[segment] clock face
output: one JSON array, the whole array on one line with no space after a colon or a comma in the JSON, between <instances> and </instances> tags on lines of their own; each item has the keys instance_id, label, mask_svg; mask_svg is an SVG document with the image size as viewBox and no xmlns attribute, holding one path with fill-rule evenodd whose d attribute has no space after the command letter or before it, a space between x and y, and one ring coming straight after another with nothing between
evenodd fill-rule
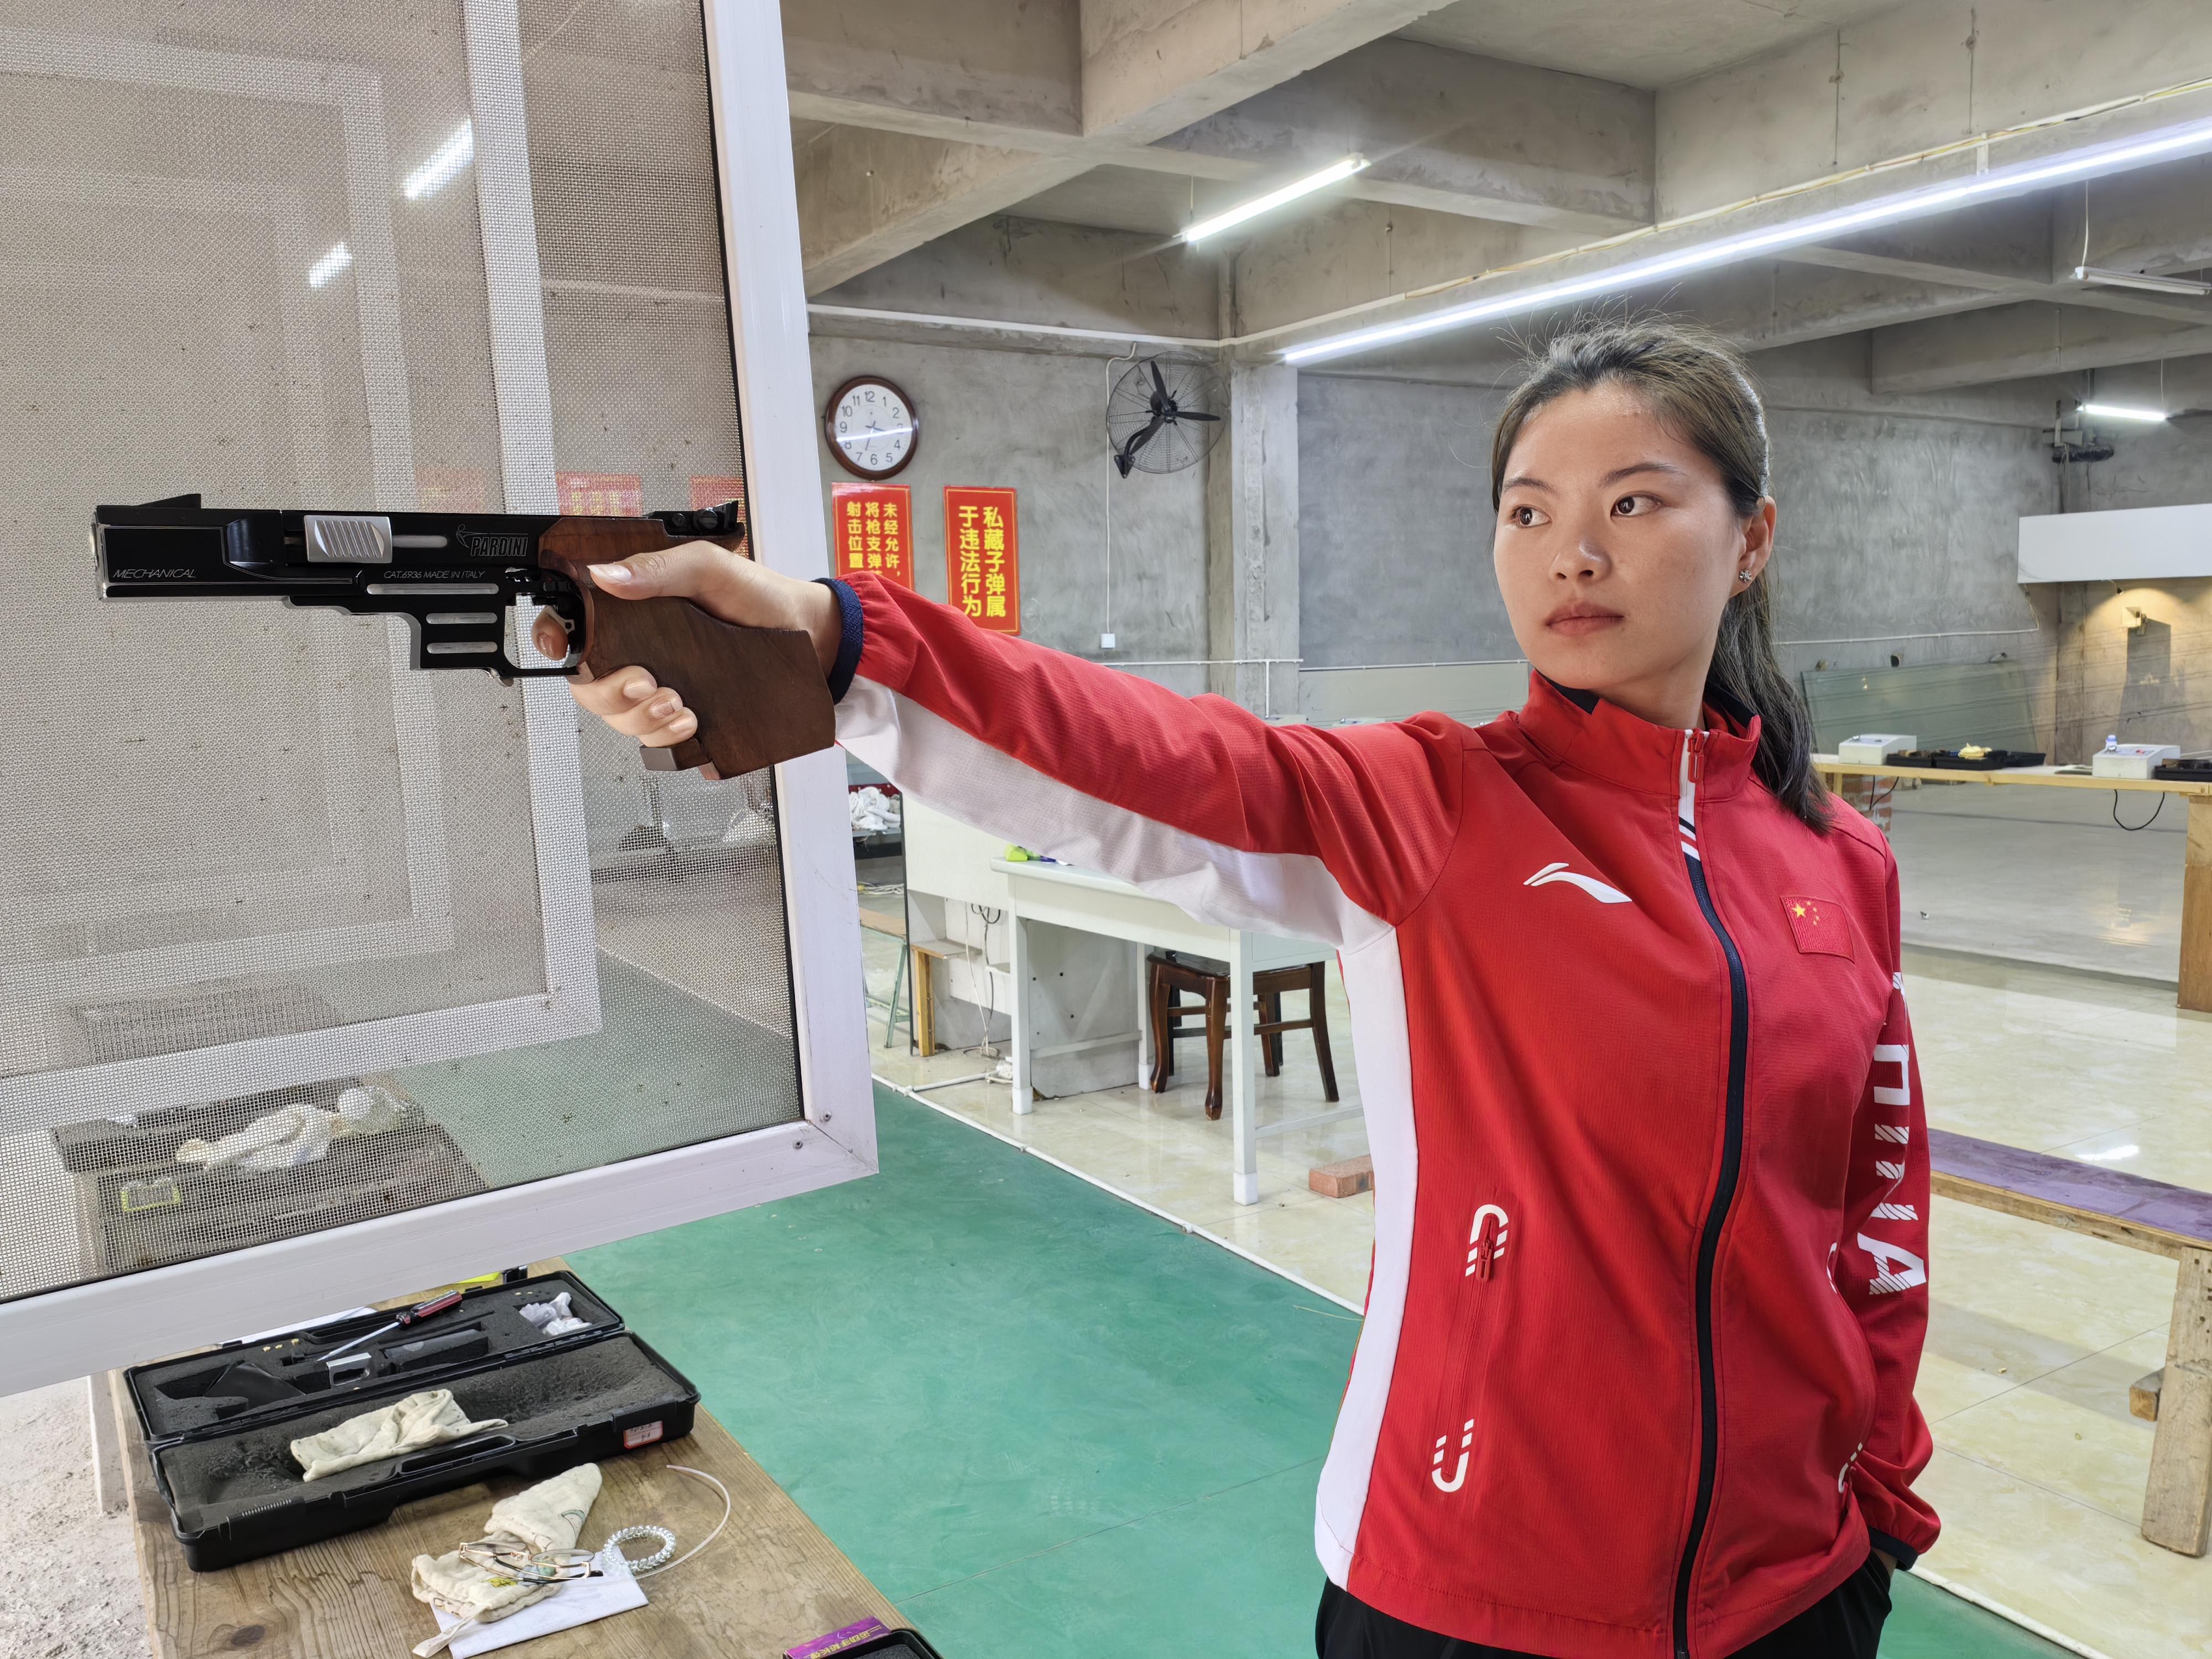
<instances>
[{"instance_id":1,"label":"clock face","mask_svg":"<svg viewBox=\"0 0 2212 1659\"><path fill-rule=\"evenodd\" d=\"M918 439L918 422L912 403L899 387L881 378L860 377L847 383L834 397L824 416L825 433L839 461L848 471L864 477L883 479L901 471L913 456Z\"/></svg>"}]
</instances>

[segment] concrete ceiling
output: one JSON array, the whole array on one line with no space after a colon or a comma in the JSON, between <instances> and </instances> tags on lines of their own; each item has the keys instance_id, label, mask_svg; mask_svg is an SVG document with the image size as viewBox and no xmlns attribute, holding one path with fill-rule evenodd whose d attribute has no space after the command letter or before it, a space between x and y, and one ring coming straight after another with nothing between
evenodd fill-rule
<instances>
[{"instance_id":1,"label":"concrete ceiling","mask_svg":"<svg viewBox=\"0 0 2212 1659\"><path fill-rule=\"evenodd\" d=\"M1248 188L1218 181L1132 167L1110 166L1099 167L1020 202L1012 210L1016 216L1045 222L1094 227L1172 238L1192 222L1234 205L1249 193Z\"/></svg>"},{"instance_id":2,"label":"concrete ceiling","mask_svg":"<svg viewBox=\"0 0 2212 1659\"><path fill-rule=\"evenodd\" d=\"M851 308L1198 339L1228 334L1261 356L1356 325L1412 321L1479 295L1508 294L1930 183L2212 116L2212 21L2202 0L2139 0L2103 9L2002 0L785 0L786 41L809 292ZM2212 265L2211 161L2196 158L1726 269L1641 298L1703 317L1753 349L1860 333L1875 384L1911 393L2212 351L2212 301L2085 286L2071 272L2086 263L2173 275ZM1194 251L1174 240L1183 225L1356 151L1371 164L1355 179ZM1479 348L1438 343L1368 359L1378 370L1482 357Z\"/></svg>"},{"instance_id":3,"label":"concrete ceiling","mask_svg":"<svg viewBox=\"0 0 2212 1659\"><path fill-rule=\"evenodd\" d=\"M1704 75L1895 8L1898 0L1557 0L1542 6L1501 4L1495 0L1460 0L1400 31L1401 37L1425 44L1653 89Z\"/></svg>"}]
</instances>

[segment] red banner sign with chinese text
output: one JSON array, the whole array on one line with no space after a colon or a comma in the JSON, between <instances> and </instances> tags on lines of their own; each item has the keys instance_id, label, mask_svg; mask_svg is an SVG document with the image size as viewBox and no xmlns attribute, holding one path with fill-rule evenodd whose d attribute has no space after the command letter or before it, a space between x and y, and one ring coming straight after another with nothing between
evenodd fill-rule
<instances>
[{"instance_id":1,"label":"red banner sign with chinese text","mask_svg":"<svg viewBox=\"0 0 2212 1659\"><path fill-rule=\"evenodd\" d=\"M1010 488L945 487L945 501L949 602L986 629L1019 633L1019 589L1016 491Z\"/></svg>"},{"instance_id":2,"label":"red banner sign with chinese text","mask_svg":"<svg viewBox=\"0 0 2212 1659\"><path fill-rule=\"evenodd\" d=\"M606 475L562 472L556 474L557 500L562 514L637 517L643 514L641 478L635 475Z\"/></svg>"},{"instance_id":3,"label":"red banner sign with chinese text","mask_svg":"<svg viewBox=\"0 0 2212 1659\"><path fill-rule=\"evenodd\" d=\"M689 481L690 509L696 511L715 507L729 501L737 501L742 506L746 497L743 477L733 476L692 476Z\"/></svg>"},{"instance_id":4,"label":"red banner sign with chinese text","mask_svg":"<svg viewBox=\"0 0 2212 1659\"><path fill-rule=\"evenodd\" d=\"M833 544L837 574L844 576L867 572L913 589L913 537L909 487L877 483L842 483L832 486Z\"/></svg>"}]
</instances>

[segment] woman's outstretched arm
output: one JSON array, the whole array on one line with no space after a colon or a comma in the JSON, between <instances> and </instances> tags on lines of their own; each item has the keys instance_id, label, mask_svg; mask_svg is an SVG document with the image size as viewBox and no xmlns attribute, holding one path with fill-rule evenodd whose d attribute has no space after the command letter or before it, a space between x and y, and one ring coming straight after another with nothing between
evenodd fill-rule
<instances>
[{"instance_id":1,"label":"woman's outstretched arm","mask_svg":"<svg viewBox=\"0 0 2212 1659\"><path fill-rule=\"evenodd\" d=\"M850 750L923 800L992 833L1148 887L1196 915L1231 926L1325 939L1352 949L1403 918L1436 878L1457 819L1462 750L1449 728L1379 726L1340 729L1272 726L1231 702L1211 696L1189 698L1109 668L975 627L957 611L870 577L848 587L847 628L857 622L860 645L838 704L839 738Z\"/></svg>"},{"instance_id":2,"label":"woman's outstretched arm","mask_svg":"<svg viewBox=\"0 0 2212 1659\"><path fill-rule=\"evenodd\" d=\"M906 792L987 832L1147 887L1194 914L1225 925L1318 939L1355 950L1402 919L1437 879L1458 821L1462 736L1445 720L1331 729L1273 726L1218 696L1186 697L1107 667L975 627L957 611L870 576L831 585L796 582L702 543L628 562L623 579L601 572L600 586L619 595L681 594L740 624L804 627L813 635L838 702L839 741ZM674 744L695 729L688 713L634 668L576 688L583 705L647 744Z\"/></svg>"}]
</instances>

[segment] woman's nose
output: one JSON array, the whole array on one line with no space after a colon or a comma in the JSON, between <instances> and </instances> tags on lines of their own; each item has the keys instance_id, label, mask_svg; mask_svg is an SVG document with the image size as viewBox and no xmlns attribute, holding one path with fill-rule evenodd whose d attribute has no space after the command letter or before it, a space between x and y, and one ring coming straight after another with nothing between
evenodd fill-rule
<instances>
[{"instance_id":1,"label":"woman's nose","mask_svg":"<svg viewBox=\"0 0 2212 1659\"><path fill-rule=\"evenodd\" d=\"M1570 551L1554 560L1553 573L1555 577L1565 580L1590 580L1602 574L1609 564L1609 556L1594 537L1585 536L1577 539Z\"/></svg>"}]
</instances>

